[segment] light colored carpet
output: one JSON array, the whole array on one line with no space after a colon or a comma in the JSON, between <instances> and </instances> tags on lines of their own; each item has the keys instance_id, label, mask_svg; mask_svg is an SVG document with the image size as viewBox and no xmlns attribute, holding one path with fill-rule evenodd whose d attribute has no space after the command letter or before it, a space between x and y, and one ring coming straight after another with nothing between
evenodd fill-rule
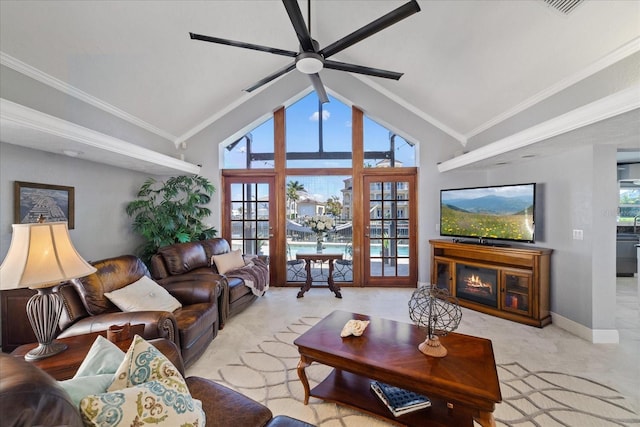
<instances>
[{"instance_id":1,"label":"light colored carpet","mask_svg":"<svg viewBox=\"0 0 640 427\"><path fill-rule=\"evenodd\" d=\"M518 363L501 363L498 367L503 402L497 406L494 414L498 426L536 427L557 426L593 427L614 426L640 426L640 416L632 410L632 406L616 390L586 378L552 371L532 371ZM303 317L269 339L262 342L254 349L241 354L238 362L209 371L206 376L242 393L268 406L274 414L285 414L324 427L350 427L389 426L388 422L373 418L351 409L312 398L307 406L303 404L304 391L296 372L299 355L293 341L321 319L316 317ZM315 386L327 376L331 368L316 363L306 369L311 387Z\"/></svg>"}]
</instances>

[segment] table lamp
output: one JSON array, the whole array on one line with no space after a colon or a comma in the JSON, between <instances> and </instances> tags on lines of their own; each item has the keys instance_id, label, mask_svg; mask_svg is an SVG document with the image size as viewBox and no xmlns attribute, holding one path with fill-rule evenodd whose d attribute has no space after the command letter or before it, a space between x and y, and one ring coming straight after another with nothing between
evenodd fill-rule
<instances>
[{"instance_id":1,"label":"table lamp","mask_svg":"<svg viewBox=\"0 0 640 427\"><path fill-rule=\"evenodd\" d=\"M70 240L66 222L53 222L49 223L14 224L11 243L7 254L0 268L0 289L26 288L37 289L38 293L31 297L27 304L27 314L39 345L25 355L25 360L38 360L58 354L67 348L66 344L54 340L63 305L62 297L52 289L64 281L85 276L97 270L85 261L77 252Z\"/></svg>"}]
</instances>

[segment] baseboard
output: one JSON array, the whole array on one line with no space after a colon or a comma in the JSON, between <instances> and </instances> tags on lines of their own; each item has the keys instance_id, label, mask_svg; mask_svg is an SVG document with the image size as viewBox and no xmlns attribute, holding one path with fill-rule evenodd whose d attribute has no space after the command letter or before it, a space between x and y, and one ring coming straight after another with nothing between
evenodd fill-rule
<instances>
[{"instance_id":1,"label":"baseboard","mask_svg":"<svg viewBox=\"0 0 640 427\"><path fill-rule=\"evenodd\" d=\"M592 329L560 315L552 312L552 324L594 344L619 344L619 334L617 329Z\"/></svg>"}]
</instances>

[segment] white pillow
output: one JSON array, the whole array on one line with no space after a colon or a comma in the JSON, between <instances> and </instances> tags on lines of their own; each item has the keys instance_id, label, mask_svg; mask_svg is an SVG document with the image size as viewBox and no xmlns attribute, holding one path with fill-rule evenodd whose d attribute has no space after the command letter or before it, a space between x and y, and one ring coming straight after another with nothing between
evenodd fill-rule
<instances>
[{"instance_id":1,"label":"white pillow","mask_svg":"<svg viewBox=\"0 0 640 427\"><path fill-rule=\"evenodd\" d=\"M245 262L239 249L230 252L219 255L212 255L212 263L215 263L217 269L220 274L225 274L229 271L235 269L240 268L245 266Z\"/></svg>"},{"instance_id":2,"label":"white pillow","mask_svg":"<svg viewBox=\"0 0 640 427\"><path fill-rule=\"evenodd\" d=\"M125 312L136 311L145 311L147 310L172 312L181 307L181 303L175 298L165 289L146 276L143 276L137 281L125 287L112 292L108 292L104 294L107 298L121 310Z\"/></svg>"}]
</instances>

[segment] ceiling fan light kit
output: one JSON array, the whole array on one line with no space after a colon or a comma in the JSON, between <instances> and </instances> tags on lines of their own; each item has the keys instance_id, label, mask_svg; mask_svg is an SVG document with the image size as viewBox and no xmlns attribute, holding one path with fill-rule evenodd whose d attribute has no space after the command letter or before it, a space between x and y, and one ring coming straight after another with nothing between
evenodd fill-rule
<instances>
[{"instance_id":1,"label":"ceiling fan light kit","mask_svg":"<svg viewBox=\"0 0 640 427\"><path fill-rule=\"evenodd\" d=\"M318 43L310 37L310 0L308 0L309 21L306 26L297 0L282 0L300 44L300 51L296 52L281 49L190 33L191 39L261 51L294 58L294 62L278 70L244 90L250 92L294 69L294 68L305 74L309 75L312 85L322 103L329 102L325 89L318 73L325 68L396 80L401 77L402 73L395 72L358 65L325 60L329 57L353 45L402 20L415 13L419 12L420 8L416 0L412 0L324 48L320 50Z\"/></svg>"},{"instance_id":2,"label":"ceiling fan light kit","mask_svg":"<svg viewBox=\"0 0 640 427\"><path fill-rule=\"evenodd\" d=\"M312 52L302 52L295 58L296 67L299 71L305 74L313 74L317 73L323 69L324 63L322 56L316 53Z\"/></svg>"}]
</instances>

